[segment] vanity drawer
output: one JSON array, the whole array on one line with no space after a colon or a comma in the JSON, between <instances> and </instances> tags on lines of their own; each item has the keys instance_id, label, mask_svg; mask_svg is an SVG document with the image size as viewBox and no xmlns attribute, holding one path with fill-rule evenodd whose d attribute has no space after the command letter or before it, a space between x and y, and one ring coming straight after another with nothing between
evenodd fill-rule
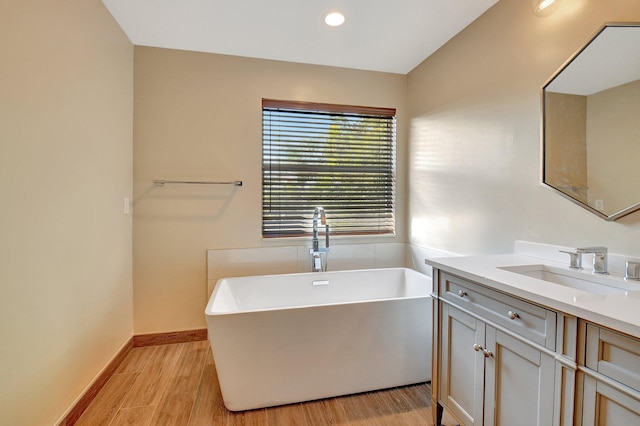
<instances>
[{"instance_id":1,"label":"vanity drawer","mask_svg":"<svg viewBox=\"0 0 640 426\"><path fill-rule=\"evenodd\" d=\"M477 314L532 341L555 351L556 339L556 313L547 309L455 276L443 273L441 275L440 296L454 304Z\"/></svg>"},{"instance_id":2,"label":"vanity drawer","mask_svg":"<svg viewBox=\"0 0 640 426\"><path fill-rule=\"evenodd\" d=\"M634 338L588 323L586 327L586 334L585 363L586 367L640 392L640 341Z\"/></svg>"}]
</instances>

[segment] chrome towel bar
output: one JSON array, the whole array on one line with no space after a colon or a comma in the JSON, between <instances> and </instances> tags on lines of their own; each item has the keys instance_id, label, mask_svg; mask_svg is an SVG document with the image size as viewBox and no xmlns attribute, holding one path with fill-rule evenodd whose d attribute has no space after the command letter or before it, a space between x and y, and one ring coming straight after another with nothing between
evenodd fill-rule
<instances>
[{"instance_id":1,"label":"chrome towel bar","mask_svg":"<svg viewBox=\"0 0 640 426\"><path fill-rule=\"evenodd\" d=\"M154 185L159 186L163 186L166 184L186 184L207 185L226 185L243 186L243 181L192 181L170 180L153 180Z\"/></svg>"}]
</instances>

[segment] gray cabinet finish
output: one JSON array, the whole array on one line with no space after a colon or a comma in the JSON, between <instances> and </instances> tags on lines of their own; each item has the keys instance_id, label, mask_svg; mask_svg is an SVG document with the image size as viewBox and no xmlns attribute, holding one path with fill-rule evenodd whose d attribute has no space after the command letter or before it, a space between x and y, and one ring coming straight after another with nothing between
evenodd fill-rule
<instances>
[{"instance_id":1,"label":"gray cabinet finish","mask_svg":"<svg viewBox=\"0 0 640 426\"><path fill-rule=\"evenodd\" d=\"M438 364L436 378L432 383L434 401L450 410L463 425L549 425L558 424L557 418L559 410L554 409L561 387L557 385L556 375L562 370L556 367L555 348L557 344L556 313L536 305L487 288L449 274L437 272L434 281L434 293L439 295L436 324L440 325L434 332L436 353L434 358ZM434 421L439 424L442 407L435 406L434 411Z\"/></svg>"},{"instance_id":2,"label":"gray cabinet finish","mask_svg":"<svg viewBox=\"0 0 640 426\"><path fill-rule=\"evenodd\" d=\"M555 381L555 361L553 357L500 331L488 327L486 347L494 354L486 360L485 407L485 425L553 425Z\"/></svg>"},{"instance_id":3,"label":"gray cabinet finish","mask_svg":"<svg viewBox=\"0 0 640 426\"><path fill-rule=\"evenodd\" d=\"M485 337L485 324L473 317L452 306L444 305L442 309L442 326L441 357L442 361L440 398L455 416L464 424L483 424L484 386L485 360L481 352L474 351L474 345L484 345Z\"/></svg>"},{"instance_id":4,"label":"gray cabinet finish","mask_svg":"<svg viewBox=\"0 0 640 426\"><path fill-rule=\"evenodd\" d=\"M581 425L585 426L640 425L640 339L592 323L509 295L434 268L433 291L433 360L432 397L434 422L439 425L444 406L464 425Z\"/></svg>"},{"instance_id":5,"label":"gray cabinet finish","mask_svg":"<svg viewBox=\"0 0 640 426\"><path fill-rule=\"evenodd\" d=\"M580 376L577 396L581 398L581 410L578 414L579 425L640 425L640 344L639 340L593 324L584 322L581 326L581 339L584 343L584 354L580 360Z\"/></svg>"}]
</instances>

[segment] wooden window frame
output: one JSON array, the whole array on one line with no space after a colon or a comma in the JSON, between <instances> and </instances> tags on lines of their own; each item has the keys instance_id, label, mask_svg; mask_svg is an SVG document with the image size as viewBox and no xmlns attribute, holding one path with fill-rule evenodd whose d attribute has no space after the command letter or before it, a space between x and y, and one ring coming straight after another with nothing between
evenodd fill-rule
<instances>
[{"instance_id":1,"label":"wooden window frame","mask_svg":"<svg viewBox=\"0 0 640 426\"><path fill-rule=\"evenodd\" d=\"M384 108L262 99L263 137L262 238L303 237L311 235L314 208L321 205L325 210L332 235L395 235L396 183L396 109Z\"/></svg>"}]
</instances>

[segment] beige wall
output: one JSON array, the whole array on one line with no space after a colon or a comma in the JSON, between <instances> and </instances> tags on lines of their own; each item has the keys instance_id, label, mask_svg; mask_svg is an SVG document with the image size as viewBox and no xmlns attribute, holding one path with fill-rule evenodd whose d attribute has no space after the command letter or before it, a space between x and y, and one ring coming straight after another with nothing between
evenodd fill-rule
<instances>
[{"instance_id":1,"label":"beige wall","mask_svg":"<svg viewBox=\"0 0 640 426\"><path fill-rule=\"evenodd\" d=\"M388 107L397 108L398 172L397 236L392 238L363 238L356 242L405 242L406 144L406 76L155 48L135 47L134 204L134 321L136 334L199 328L204 327L204 309L207 300L206 283L206 250L309 244L307 240L262 241L261 236L261 162L262 146L261 98L267 98ZM213 187L178 186L153 187L152 179L222 179L243 180L244 187L219 186ZM333 244L353 242L335 238Z\"/></svg>"},{"instance_id":2,"label":"beige wall","mask_svg":"<svg viewBox=\"0 0 640 426\"><path fill-rule=\"evenodd\" d=\"M582 0L563 0L557 12L544 19L533 15L529 1L502 0L409 74L408 79L410 122L409 240L413 243L461 254L512 252L515 239L567 246L601 244L609 247L612 252L634 255L640 254L640 213L635 213L612 224L603 220L540 185L540 89L547 79L607 21L640 21L640 2L633 0L592 1Z\"/></svg>"},{"instance_id":3,"label":"beige wall","mask_svg":"<svg viewBox=\"0 0 640 426\"><path fill-rule=\"evenodd\" d=\"M50 425L55 423L132 335L132 293L131 216L123 216L123 197L130 196L132 177L132 83L133 47L99 0L69 0L62 2L43 0L8 1L3 3L0 21L0 190L2 197L0 217L0 425Z\"/></svg>"}]
</instances>

